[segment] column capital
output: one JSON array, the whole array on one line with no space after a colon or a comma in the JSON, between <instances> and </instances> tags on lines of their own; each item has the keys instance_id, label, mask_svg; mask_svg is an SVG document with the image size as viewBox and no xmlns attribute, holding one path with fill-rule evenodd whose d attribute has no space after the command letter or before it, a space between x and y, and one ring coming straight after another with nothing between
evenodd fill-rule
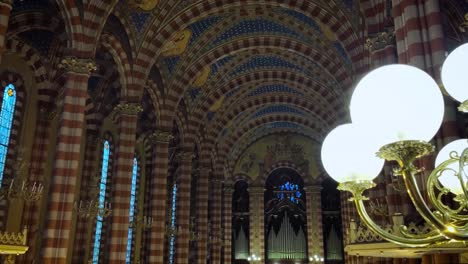
<instances>
[{"instance_id":1,"label":"column capital","mask_svg":"<svg viewBox=\"0 0 468 264\"><path fill-rule=\"evenodd\" d=\"M388 46L395 45L395 34L394 29L388 29L388 30L381 32L378 33L372 36L369 36L366 40L365 47L371 52L380 50Z\"/></svg>"},{"instance_id":2,"label":"column capital","mask_svg":"<svg viewBox=\"0 0 468 264\"><path fill-rule=\"evenodd\" d=\"M200 167L199 170L201 175L208 174L211 172L211 167Z\"/></svg>"},{"instance_id":3,"label":"column capital","mask_svg":"<svg viewBox=\"0 0 468 264\"><path fill-rule=\"evenodd\" d=\"M59 68L64 68L66 71L84 74L89 74L97 70L97 67L95 63L92 59L85 59L74 57L64 57L59 64Z\"/></svg>"},{"instance_id":4,"label":"column capital","mask_svg":"<svg viewBox=\"0 0 468 264\"><path fill-rule=\"evenodd\" d=\"M155 130L154 132L149 135L148 134L147 140L152 143L169 143L173 136L171 132L162 130Z\"/></svg>"},{"instance_id":5,"label":"column capital","mask_svg":"<svg viewBox=\"0 0 468 264\"><path fill-rule=\"evenodd\" d=\"M114 116L118 114L131 115L136 115L141 112L143 111L143 109L141 105L136 103L120 103L122 104L118 104L113 110L113 114Z\"/></svg>"},{"instance_id":6,"label":"column capital","mask_svg":"<svg viewBox=\"0 0 468 264\"><path fill-rule=\"evenodd\" d=\"M194 156L194 153L190 152L180 152L176 154L176 159L180 161L185 161L192 160Z\"/></svg>"}]
</instances>

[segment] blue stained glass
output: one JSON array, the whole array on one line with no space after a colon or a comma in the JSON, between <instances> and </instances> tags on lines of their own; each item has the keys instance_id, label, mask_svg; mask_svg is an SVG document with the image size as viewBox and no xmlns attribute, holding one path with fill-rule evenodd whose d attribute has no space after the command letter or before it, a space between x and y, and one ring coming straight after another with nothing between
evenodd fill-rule
<instances>
[{"instance_id":1,"label":"blue stained glass","mask_svg":"<svg viewBox=\"0 0 468 264\"><path fill-rule=\"evenodd\" d=\"M298 184L293 184L288 181L279 187L280 192L277 193L277 198L280 200L282 200L288 197L290 201L297 204L298 203L299 203L298 197L299 199L302 195L300 191L299 192L299 188Z\"/></svg>"},{"instance_id":2,"label":"blue stained glass","mask_svg":"<svg viewBox=\"0 0 468 264\"><path fill-rule=\"evenodd\" d=\"M135 157L133 161L132 180L132 184L130 197L129 218L129 223L132 223L134 220L134 216L136 204L135 205L137 177L138 171L138 161ZM131 263L131 251L132 247L133 231L133 227L130 227L128 231L127 241L126 256L126 263L129 264Z\"/></svg>"},{"instance_id":3,"label":"blue stained glass","mask_svg":"<svg viewBox=\"0 0 468 264\"><path fill-rule=\"evenodd\" d=\"M108 167L110 151L110 143L106 140L103 146L102 164L101 171L101 179L99 187L100 187L99 194L98 203L98 207L103 210L105 203L106 185L107 183ZM93 258L92 263L97 264L99 259L100 243L101 236L102 232L103 218L102 216L98 215L96 224L95 233L95 237L93 251Z\"/></svg>"},{"instance_id":4,"label":"blue stained glass","mask_svg":"<svg viewBox=\"0 0 468 264\"><path fill-rule=\"evenodd\" d=\"M176 221L177 195L177 191L178 187L175 183L173 186L172 192L171 213L171 220L170 224L172 229L175 229L176 225ZM176 235L172 234L171 235L169 243L169 263L172 264L174 263L175 249L175 236Z\"/></svg>"},{"instance_id":5,"label":"blue stained glass","mask_svg":"<svg viewBox=\"0 0 468 264\"><path fill-rule=\"evenodd\" d=\"M8 150L9 140L11 132L11 128L14 114L14 110L16 102L16 93L14 85L8 84L5 88L3 98L0 115L0 188L2 182L6 158Z\"/></svg>"}]
</instances>

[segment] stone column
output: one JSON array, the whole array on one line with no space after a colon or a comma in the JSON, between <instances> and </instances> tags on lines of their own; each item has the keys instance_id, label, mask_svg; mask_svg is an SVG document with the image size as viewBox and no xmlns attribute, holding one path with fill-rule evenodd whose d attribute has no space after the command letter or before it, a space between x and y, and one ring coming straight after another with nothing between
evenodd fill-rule
<instances>
[{"instance_id":1,"label":"stone column","mask_svg":"<svg viewBox=\"0 0 468 264\"><path fill-rule=\"evenodd\" d=\"M254 254L261 257L262 261L266 260L265 259L264 246L265 237L264 232L264 188L256 186L249 188L250 202L249 214L250 216L250 255Z\"/></svg>"},{"instance_id":2,"label":"stone column","mask_svg":"<svg viewBox=\"0 0 468 264\"><path fill-rule=\"evenodd\" d=\"M38 262L46 264L53 263L65 263L71 243L70 238L72 230L73 210L73 205L75 198L77 178L79 177L80 155L82 150L81 139L85 125L84 120L88 80L91 71L96 69L94 62L84 59L71 58L69 57L62 60L62 65L65 69L65 86L62 90L58 98L59 127L57 134L57 139L55 157L55 162L49 185L45 187L44 193L49 194L48 201L48 212L43 237L42 260Z\"/></svg>"},{"instance_id":3,"label":"stone column","mask_svg":"<svg viewBox=\"0 0 468 264\"><path fill-rule=\"evenodd\" d=\"M307 234L308 252L308 256L312 256L317 255L324 258L323 232L322 225L321 193L321 185L312 185L304 188L306 196L306 203L307 225Z\"/></svg>"},{"instance_id":4,"label":"stone column","mask_svg":"<svg viewBox=\"0 0 468 264\"><path fill-rule=\"evenodd\" d=\"M151 177L153 178L151 186L147 186L151 191L151 217L153 217L153 224L151 230L150 236L149 255L146 262L142 263L148 263L165 264L164 260L165 250L166 205L167 201L167 189L168 163L168 150L169 142L172 137L170 132L162 130L158 130L148 137L148 142L152 142L153 146L153 162L154 166Z\"/></svg>"},{"instance_id":5,"label":"stone column","mask_svg":"<svg viewBox=\"0 0 468 264\"><path fill-rule=\"evenodd\" d=\"M208 180L211 172L211 168L207 166L209 164L205 164L200 170L200 175L197 188L198 189L197 198L197 219L196 217L197 225L197 235L198 233L197 242L197 264L206 264L207 258L207 244L208 236L207 238L208 230L208 195L209 185Z\"/></svg>"},{"instance_id":6,"label":"stone column","mask_svg":"<svg viewBox=\"0 0 468 264\"><path fill-rule=\"evenodd\" d=\"M231 263L232 251L232 236L233 238L232 231L232 197L234 189L230 186L226 186L223 193L224 199L223 203L224 203L223 223L224 237L223 241L224 251L224 256L223 256L225 264Z\"/></svg>"},{"instance_id":7,"label":"stone column","mask_svg":"<svg viewBox=\"0 0 468 264\"><path fill-rule=\"evenodd\" d=\"M193 156L193 152L182 152L176 157L179 161L180 171L177 181L178 186L177 197L177 213L176 224L178 228L178 231L176 235L175 264L188 264L189 254L189 243L190 235L189 231L190 221L190 198L191 176L191 164Z\"/></svg>"},{"instance_id":8,"label":"stone column","mask_svg":"<svg viewBox=\"0 0 468 264\"><path fill-rule=\"evenodd\" d=\"M211 238L212 246L212 263L221 263L221 239L222 241L221 232L221 217L222 211L221 213L222 205L222 181L216 178L213 182L213 186L212 193L213 191L212 214L212 240Z\"/></svg>"},{"instance_id":9,"label":"stone column","mask_svg":"<svg viewBox=\"0 0 468 264\"><path fill-rule=\"evenodd\" d=\"M39 108L39 112L37 117L34 143L31 155L30 164L30 175L28 180L31 182L37 181L43 183L46 168L49 142L49 134L52 121L56 116L57 113L53 110L44 108ZM38 249L37 247L40 243L40 236L37 236L37 232L39 228L39 223L41 216L41 205L46 199L46 194L43 193L42 199L36 202L30 203L25 203L22 219L22 226L28 226L28 240L27 238L29 249L25 255L19 257L19 261L23 261L30 262L36 258Z\"/></svg>"},{"instance_id":10,"label":"stone column","mask_svg":"<svg viewBox=\"0 0 468 264\"><path fill-rule=\"evenodd\" d=\"M0 0L0 64L2 60L2 56L5 49L5 43L9 20L12 7L13 0Z\"/></svg>"},{"instance_id":11,"label":"stone column","mask_svg":"<svg viewBox=\"0 0 468 264\"><path fill-rule=\"evenodd\" d=\"M118 125L118 138L116 156L116 166L115 177L113 177L112 198L111 226L109 248L109 263L125 263L127 240L129 225L129 218L130 200L132 184L132 179L133 165L135 153L136 137L136 132L138 117L138 113L144 109L138 104L130 104L126 103L117 105L112 113L114 120Z\"/></svg>"}]
</instances>

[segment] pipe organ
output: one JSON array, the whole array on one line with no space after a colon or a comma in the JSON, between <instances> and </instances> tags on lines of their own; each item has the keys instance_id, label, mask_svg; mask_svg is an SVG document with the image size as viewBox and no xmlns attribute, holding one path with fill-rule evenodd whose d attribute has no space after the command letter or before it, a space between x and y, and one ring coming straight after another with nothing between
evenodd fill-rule
<instances>
[{"instance_id":1,"label":"pipe organ","mask_svg":"<svg viewBox=\"0 0 468 264\"><path fill-rule=\"evenodd\" d=\"M240 230L237 235L236 233L234 247L234 255L236 260L244 260L248 258L249 254L249 243L246 236L243 226L241 226Z\"/></svg>"},{"instance_id":2,"label":"pipe organ","mask_svg":"<svg viewBox=\"0 0 468 264\"><path fill-rule=\"evenodd\" d=\"M276 234L274 228L270 228L268 236L268 247L267 256L269 260L276 259L293 259L298 260L307 258L306 236L301 226L296 233L293 226L290 222L288 214L286 212L283 217L279 230Z\"/></svg>"}]
</instances>

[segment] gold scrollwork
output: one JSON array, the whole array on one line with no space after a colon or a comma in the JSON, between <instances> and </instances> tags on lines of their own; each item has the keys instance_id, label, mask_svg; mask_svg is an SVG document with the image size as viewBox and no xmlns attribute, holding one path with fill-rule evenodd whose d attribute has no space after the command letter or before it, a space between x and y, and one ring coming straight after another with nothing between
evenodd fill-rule
<instances>
[{"instance_id":1,"label":"gold scrollwork","mask_svg":"<svg viewBox=\"0 0 468 264\"><path fill-rule=\"evenodd\" d=\"M149 142L160 143L168 143L173 137L172 133L168 131L158 130L155 131L155 132L149 135L147 139Z\"/></svg>"},{"instance_id":2,"label":"gold scrollwork","mask_svg":"<svg viewBox=\"0 0 468 264\"><path fill-rule=\"evenodd\" d=\"M83 59L75 57L67 57L63 59L59 65L60 68L63 68L67 71L78 73L89 74L97 70L97 67L94 61L90 59Z\"/></svg>"},{"instance_id":3,"label":"gold scrollwork","mask_svg":"<svg viewBox=\"0 0 468 264\"><path fill-rule=\"evenodd\" d=\"M366 43L365 44L366 48L370 50L370 51L374 51L382 49L388 46L396 44L395 43L395 35L394 31L383 31L385 32L381 32L374 36L366 39Z\"/></svg>"}]
</instances>

